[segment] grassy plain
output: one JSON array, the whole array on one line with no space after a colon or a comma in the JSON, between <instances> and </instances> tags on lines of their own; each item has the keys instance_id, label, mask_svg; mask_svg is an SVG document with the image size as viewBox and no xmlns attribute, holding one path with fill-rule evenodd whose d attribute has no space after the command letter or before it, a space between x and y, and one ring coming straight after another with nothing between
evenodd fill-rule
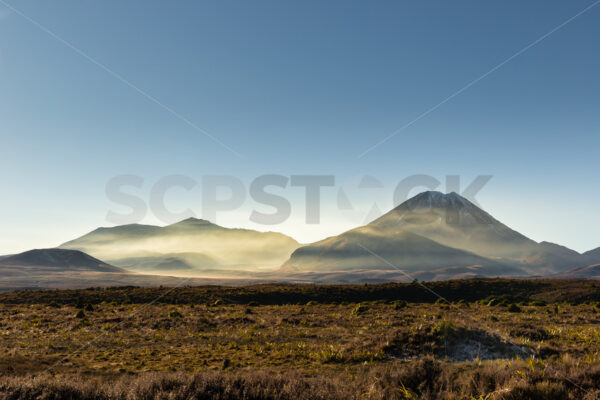
<instances>
[{"instance_id":1,"label":"grassy plain","mask_svg":"<svg viewBox=\"0 0 600 400\"><path fill-rule=\"evenodd\" d=\"M0 398L21 399L37 398L142 399L166 398L249 399L360 399L596 399L600 393L600 284L587 281L544 281L468 280L431 283L425 285L447 300L441 300L419 283L345 286L267 285L244 287L127 288L9 292L0 294Z\"/></svg>"}]
</instances>

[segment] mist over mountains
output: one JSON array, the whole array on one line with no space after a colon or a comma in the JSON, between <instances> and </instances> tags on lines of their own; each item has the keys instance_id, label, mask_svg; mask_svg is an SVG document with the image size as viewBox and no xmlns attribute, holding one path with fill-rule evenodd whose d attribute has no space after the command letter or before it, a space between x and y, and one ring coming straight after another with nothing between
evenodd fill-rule
<instances>
[{"instance_id":1,"label":"mist over mountains","mask_svg":"<svg viewBox=\"0 0 600 400\"><path fill-rule=\"evenodd\" d=\"M225 228L205 220L192 218L165 227L135 224L98 229L61 245L55 249L34 250L20 254L0 257L0 269L6 277L18 277L25 287L30 282L50 288L62 279L80 276L79 282L117 282L123 284L154 284L171 281L169 276L182 276L233 282L264 281L315 282L374 282L406 280L438 280L477 277L546 277L600 279L600 247L582 254L563 246L547 242L538 243L503 224L458 193L422 192L368 224L311 244L301 245L292 238L281 233ZM36 279L27 280L27 276L36 275Z\"/></svg>"},{"instance_id":2,"label":"mist over mountains","mask_svg":"<svg viewBox=\"0 0 600 400\"><path fill-rule=\"evenodd\" d=\"M137 224L118 226L110 228L99 228L81 237L62 244L59 248L80 250L99 258L132 271L157 273L179 271L189 273L210 270L257 270L272 269L280 266L299 245L294 239L281 233L271 232L262 232L246 229L233 229L222 227L202 219L191 218L163 227Z\"/></svg>"}]
</instances>

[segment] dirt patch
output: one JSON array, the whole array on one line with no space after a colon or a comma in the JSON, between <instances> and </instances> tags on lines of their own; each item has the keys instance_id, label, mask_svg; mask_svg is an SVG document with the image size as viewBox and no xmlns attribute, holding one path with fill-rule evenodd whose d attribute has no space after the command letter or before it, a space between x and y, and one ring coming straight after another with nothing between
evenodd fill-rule
<instances>
[{"instance_id":1,"label":"dirt patch","mask_svg":"<svg viewBox=\"0 0 600 400\"><path fill-rule=\"evenodd\" d=\"M386 353L395 357L407 359L419 358L425 355L430 355L439 359L447 359L459 362L465 361L498 359L525 358L530 356L532 352L529 348L518 346L511 342L503 339L499 336L480 329L470 329L458 326L449 322L442 322L432 327L422 328L412 332L400 332L385 349Z\"/></svg>"}]
</instances>

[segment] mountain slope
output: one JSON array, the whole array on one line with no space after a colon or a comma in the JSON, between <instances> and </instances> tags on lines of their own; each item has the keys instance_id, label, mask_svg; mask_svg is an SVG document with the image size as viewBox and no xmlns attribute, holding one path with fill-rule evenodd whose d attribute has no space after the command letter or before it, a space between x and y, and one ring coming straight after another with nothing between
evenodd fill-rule
<instances>
[{"instance_id":1,"label":"mountain slope","mask_svg":"<svg viewBox=\"0 0 600 400\"><path fill-rule=\"evenodd\" d=\"M144 270L161 271L171 271L176 268L205 270L209 268L236 269L263 268L273 268L281 265L299 245L294 239L280 233L272 232L262 232L246 229L233 229L222 227L205 220L190 218L183 221L163 227L147 225L126 225L109 228L100 228L74 240L62 244L59 248L77 249L106 260L116 265L127 268L134 259ZM165 257L172 258L174 254L187 254L184 260L167 260L165 265Z\"/></svg>"},{"instance_id":2,"label":"mountain slope","mask_svg":"<svg viewBox=\"0 0 600 400\"><path fill-rule=\"evenodd\" d=\"M367 225L310 245L298 248L283 266L284 270L307 271L383 267L381 261L365 255L365 247L397 267L423 272L439 269L467 267L474 265L485 266L479 269L481 274L491 276L553 273L580 266L587 265L580 254L564 247L549 243L538 243L511 229L466 199L455 193L445 194L431 191L419 194Z\"/></svg>"},{"instance_id":3,"label":"mountain slope","mask_svg":"<svg viewBox=\"0 0 600 400\"><path fill-rule=\"evenodd\" d=\"M445 194L429 191L420 194L408 200L373 222L369 225L383 232L393 233L399 230L407 230L448 246L467 250L488 257L512 257L521 254L522 250L535 247L536 242L509 228L469 201L456 193Z\"/></svg>"},{"instance_id":4,"label":"mountain slope","mask_svg":"<svg viewBox=\"0 0 600 400\"><path fill-rule=\"evenodd\" d=\"M223 266L215 260L209 257L199 253L168 253L166 254L158 254L150 256L128 258L119 260L119 265L127 270L143 273L168 272L180 272L187 273L202 270L219 269Z\"/></svg>"},{"instance_id":5,"label":"mountain slope","mask_svg":"<svg viewBox=\"0 0 600 400\"><path fill-rule=\"evenodd\" d=\"M586 266L590 264L584 256L577 252L566 247L552 243L546 242L542 242L533 247L524 250L521 256L516 258L523 264L533 267L532 273L542 274L563 271L578 267Z\"/></svg>"},{"instance_id":6,"label":"mountain slope","mask_svg":"<svg viewBox=\"0 0 600 400\"><path fill-rule=\"evenodd\" d=\"M596 264L594 265L590 265L586 267L576 268L570 270L563 273L552 276L552 278L563 279L600 279L600 264Z\"/></svg>"},{"instance_id":7,"label":"mountain slope","mask_svg":"<svg viewBox=\"0 0 600 400\"><path fill-rule=\"evenodd\" d=\"M509 272L515 275L525 274L516 268L510 268L499 263L465 251L445 246L431 240L407 231L399 231L392 235L388 235L378 231L372 227L367 226L352 230L337 236L297 249L282 267L282 272L317 272L363 270L367 269L376 270L401 270L411 274L464 267L472 267L477 271L476 276L498 276Z\"/></svg>"},{"instance_id":8,"label":"mountain slope","mask_svg":"<svg viewBox=\"0 0 600 400\"><path fill-rule=\"evenodd\" d=\"M530 273L536 275L559 272L572 268L589 265L586 259L576 252L563 246L546 242L538 243L503 224L465 198L455 193L443 194L439 192L424 192L410 199L370 224L386 232L393 232L398 229L408 230L448 246L461 249L514 266L521 266Z\"/></svg>"},{"instance_id":9,"label":"mountain slope","mask_svg":"<svg viewBox=\"0 0 600 400\"><path fill-rule=\"evenodd\" d=\"M583 253L583 256L588 260L588 264L600 264L600 247Z\"/></svg>"},{"instance_id":10,"label":"mountain slope","mask_svg":"<svg viewBox=\"0 0 600 400\"><path fill-rule=\"evenodd\" d=\"M4 270L10 269L17 270L24 267L31 267L62 272L73 271L114 272L123 273L123 269L110 265L83 252L75 250L55 249L37 249L10 256L0 260L0 267Z\"/></svg>"}]
</instances>

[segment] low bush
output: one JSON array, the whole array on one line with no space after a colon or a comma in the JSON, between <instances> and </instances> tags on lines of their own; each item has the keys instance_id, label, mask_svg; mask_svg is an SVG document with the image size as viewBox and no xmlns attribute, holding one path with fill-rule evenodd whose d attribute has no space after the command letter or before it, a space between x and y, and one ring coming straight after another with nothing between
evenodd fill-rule
<instances>
[{"instance_id":1,"label":"low bush","mask_svg":"<svg viewBox=\"0 0 600 400\"><path fill-rule=\"evenodd\" d=\"M515 313L518 313L522 311L522 309L517 305L513 303L512 303L508 306L507 311Z\"/></svg>"}]
</instances>

